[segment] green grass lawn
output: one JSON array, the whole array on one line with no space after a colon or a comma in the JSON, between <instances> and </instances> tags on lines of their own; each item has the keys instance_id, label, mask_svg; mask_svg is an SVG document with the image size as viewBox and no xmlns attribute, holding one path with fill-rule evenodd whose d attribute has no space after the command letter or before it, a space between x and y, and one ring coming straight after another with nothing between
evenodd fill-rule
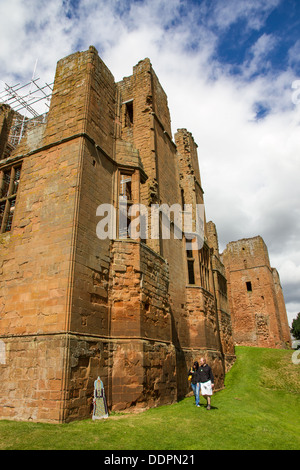
<instances>
[{"instance_id":1,"label":"green grass lawn","mask_svg":"<svg viewBox=\"0 0 300 470\"><path fill-rule=\"evenodd\" d=\"M300 450L300 366L292 363L291 358L293 351L258 348L236 347L237 361L226 376L225 389L214 394L212 398L212 408L209 412L204 406L195 407L193 398L187 398L175 404L156 408L137 414L113 414L106 420L92 421L88 420L58 425L53 424L16 422L4 420L0 422L0 450L48 450L60 449L69 450L75 449L98 450L241 450L253 449L270 450ZM201 402L203 406L205 401L202 397Z\"/></svg>"}]
</instances>

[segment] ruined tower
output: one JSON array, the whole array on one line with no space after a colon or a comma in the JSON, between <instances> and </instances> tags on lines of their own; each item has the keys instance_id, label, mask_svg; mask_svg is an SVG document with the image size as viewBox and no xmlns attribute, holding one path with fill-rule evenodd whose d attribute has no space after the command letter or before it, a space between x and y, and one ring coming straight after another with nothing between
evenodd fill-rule
<instances>
[{"instance_id":1,"label":"ruined tower","mask_svg":"<svg viewBox=\"0 0 300 470\"><path fill-rule=\"evenodd\" d=\"M237 345L257 346L262 347L281 348L291 344L291 340L283 294L277 270L271 267L267 248L262 238L258 236L251 238L230 242L222 254L222 259L226 269L226 275L228 283L228 294L232 321L234 341Z\"/></svg>"},{"instance_id":2,"label":"ruined tower","mask_svg":"<svg viewBox=\"0 0 300 470\"><path fill-rule=\"evenodd\" d=\"M186 129L178 129L173 142L167 98L148 58L133 67L133 74L117 83L93 46L87 51L73 54L58 62L49 113L37 126L29 127L19 145L12 147L7 139L11 125L10 110L2 106L0 120L1 227L0 242L0 339L5 351L5 358L0 365L0 417L12 419L63 422L90 416L94 380L99 374L104 384L109 408L115 410L172 403L189 392L186 373L191 362L205 353L214 372L217 390L223 386L224 372L235 360L224 270L215 241L216 233L204 220L204 239L201 248L186 249L186 239L173 236L178 229L174 214L170 215L170 238L162 237L164 216L159 215L158 237L141 237L120 236L118 217L115 238L102 237L97 230L104 214L98 209L107 205L115 209L117 217L125 200L129 226L135 204L143 204L148 216L153 205L179 205L184 213L186 204L193 208L203 203L203 192L198 163L197 148L192 136Z\"/></svg>"}]
</instances>

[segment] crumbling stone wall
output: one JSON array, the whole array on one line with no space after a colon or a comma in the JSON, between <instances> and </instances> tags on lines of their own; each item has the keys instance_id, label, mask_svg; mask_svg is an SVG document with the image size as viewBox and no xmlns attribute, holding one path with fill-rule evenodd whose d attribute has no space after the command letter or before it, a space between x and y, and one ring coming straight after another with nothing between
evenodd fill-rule
<instances>
[{"instance_id":1,"label":"crumbling stone wall","mask_svg":"<svg viewBox=\"0 0 300 470\"><path fill-rule=\"evenodd\" d=\"M216 306L218 313L218 317L221 345L225 360L225 371L227 371L232 365L235 359L233 333L233 329L231 316L228 297L227 282L225 267L221 260L219 249L218 237L216 227L214 223L211 221L207 223L206 227L208 239L212 252L212 268L215 293Z\"/></svg>"},{"instance_id":2,"label":"crumbling stone wall","mask_svg":"<svg viewBox=\"0 0 300 470\"><path fill-rule=\"evenodd\" d=\"M223 386L225 368L230 356L234 358L229 346L230 329L226 302L220 297L216 273L224 277L221 264L213 264L213 254L205 224L205 238L203 248L193 250L193 283L189 277L188 258L184 239L174 239L174 217L171 215L171 239L119 239L99 238L97 234L97 208L104 203L111 204L118 211L120 199L120 185L125 175L130 181L130 203L143 203L150 211L152 203L172 205L191 201L193 207L203 201L196 145L190 133L183 128L177 131L174 143L171 136L171 122L166 95L148 59L139 62L133 69L133 75L116 84L112 75L93 46L87 51L74 54L58 61L50 109L45 121L35 128L29 128L17 148L0 162L0 172L17 163L22 165L20 181L11 230L0 235L1 294L0 339L5 343L6 363L0 365L4 379L0 384L0 415L8 418L63 422L90 416L93 381L100 375L104 383L109 409L121 410L134 406L139 408L173 402L191 392L185 375L191 362L206 353L215 372L217 389Z\"/></svg>"},{"instance_id":3,"label":"crumbling stone wall","mask_svg":"<svg viewBox=\"0 0 300 470\"><path fill-rule=\"evenodd\" d=\"M282 292L277 275L274 283L274 272L270 265L268 250L262 238L258 236L253 238L241 240L229 243L222 255L222 259L225 266L228 285L229 300L233 326L233 335L235 344L242 345L278 348L285 347L290 341L287 318Z\"/></svg>"},{"instance_id":4,"label":"crumbling stone wall","mask_svg":"<svg viewBox=\"0 0 300 470\"><path fill-rule=\"evenodd\" d=\"M114 242L112 247L111 280L110 300L111 304L111 337L115 338L116 349L114 355L114 364L118 363L119 367L115 366L112 381L112 400L114 409L122 409L134 405L144 407L149 400L154 404L154 396L157 403L169 403L177 399L175 376L175 359L174 348L172 344L171 319L169 304L169 271L165 260L148 247L136 241L123 240Z\"/></svg>"},{"instance_id":5,"label":"crumbling stone wall","mask_svg":"<svg viewBox=\"0 0 300 470\"><path fill-rule=\"evenodd\" d=\"M21 176L12 229L1 236L0 252L2 269L1 284L1 306L0 331L7 348L5 367L10 375L16 361L22 363L18 347L11 347L11 343L22 342L37 344L42 341L57 358L56 373L61 378L56 381L50 380L53 367L45 360L34 367L41 368L30 381L32 404L36 409L35 420L62 420L67 417L68 397L72 373L68 335L73 331L80 334L86 332L97 334L107 327L107 312L103 319L103 307L95 307L92 296L98 295L95 272L102 273L107 267L108 242L103 242L104 251L99 250L99 241L95 232L94 217L97 205L110 197L109 187L105 183L105 176L108 172L110 188L112 183L112 163L106 159L101 166L101 153L93 143L94 127L92 118L86 118L90 112L93 117L95 105L101 115L100 121L104 119L103 110L93 92L91 76L93 69L101 70L102 63L93 48L83 54L76 54L58 63L54 90L49 113L38 140L30 138L32 133L27 133L8 159L1 161L2 168L8 167L11 161L22 163ZM6 381L1 381L1 415L18 419L31 413L21 401L15 400L13 393L8 393ZM27 392L28 360L19 368L18 377L15 381L15 388L26 396ZM105 137L99 136L97 141L109 152L108 135L112 141L109 148L113 147L113 123L109 119L105 126ZM91 173L92 169L101 175L102 196L98 190L98 185ZM63 346L54 348L54 338L59 338ZM111 79L109 74L103 73L104 78ZM112 95L114 98L114 83L112 79ZM88 296L89 309L84 302ZM106 91L104 99L109 100L109 95ZM109 135L107 125L111 126L112 131ZM50 394L55 391L55 400ZM43 387L49 395L43 394ZM92 239L87 243L89 235ZM41 411L48 408L47 413Z\"/></svg>"},{"instance_id":6,"label":"crumbling stone wall","mask_svg":"<svg viewBox=\"0 0 300 470\"><path fill-rule=\"evenodd\" d=\"M6 157L9 152L9 148L8 150L9 145L8 140L14 114L14 112L8 105L0 103L0 159Z\"/></svg>"}]
</instances>

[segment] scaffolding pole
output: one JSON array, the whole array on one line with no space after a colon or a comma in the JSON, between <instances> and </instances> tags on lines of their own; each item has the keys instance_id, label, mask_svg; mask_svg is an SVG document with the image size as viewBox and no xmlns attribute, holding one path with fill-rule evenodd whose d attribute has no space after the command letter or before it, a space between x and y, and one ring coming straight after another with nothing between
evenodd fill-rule
<instances>
[{"instance_id":1,"label":"scaffolding pole","mask_svg":"<svg viewBox=\"0 0 300 470\"><path fill-rule=\"evenodd\" d=\"M15 146L19 143L23 135L29 121L33 121L48 112L53 89L53 83L46 83L41 86L38 82L41 78L35 78L35 75L38 61L36 61L31 80L24 85L18 84L11 86L5 83L5 88L0 94L0 103L9 105L16 112L14 119L9 140L12 145ZM38 111L38 103L44 105L45 112L43 113Z\"/></svg>"}]
</instances>

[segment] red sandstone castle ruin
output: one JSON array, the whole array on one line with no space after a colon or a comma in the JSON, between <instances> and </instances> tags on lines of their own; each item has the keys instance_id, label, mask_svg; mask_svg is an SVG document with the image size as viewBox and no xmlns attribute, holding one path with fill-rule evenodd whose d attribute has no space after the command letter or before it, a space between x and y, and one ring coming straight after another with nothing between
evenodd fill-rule
<instances>
[{"instance_id":1,"label":"red sandstone castle ruin","mask_svg":"<svg viewBox=\"0 0 300 470\"><path fill-rule=\"evenodd\" d=\"M98 238L96 231L98 222L97 207L110 203L118 212L124 192L129 205L140 203L149 208L154 204L180 204L184 213L185 203L193 207L204 202L196 146L192 136L186 129L178 129L173 142L166 95L148 59L139 62L133 69L133 74L117 84L93 46L87 51L74 54L58 62L49 113L35 125L28 123L26 132L18 145L13 145L9 137L13 126L15 111L5 104L0 105L0 341L2 354L0 364L0 417L9 419L63 422L90 416L94 381L99 375L103 381L109 408L115 410L172 403L188 394L187 370L192 361L205 353L214 372L217 390L223 387L225 373L234 361L234 343L282 348L290 339L283 297L277 273L270 268L266 249L261 238L229 245L221 257L219 253L216 229L212 222L204 223L204 243L200 249L187 249L185 237L174 238L175 222L171 217L169 238Z\"/></svg>"}]
</instances>

